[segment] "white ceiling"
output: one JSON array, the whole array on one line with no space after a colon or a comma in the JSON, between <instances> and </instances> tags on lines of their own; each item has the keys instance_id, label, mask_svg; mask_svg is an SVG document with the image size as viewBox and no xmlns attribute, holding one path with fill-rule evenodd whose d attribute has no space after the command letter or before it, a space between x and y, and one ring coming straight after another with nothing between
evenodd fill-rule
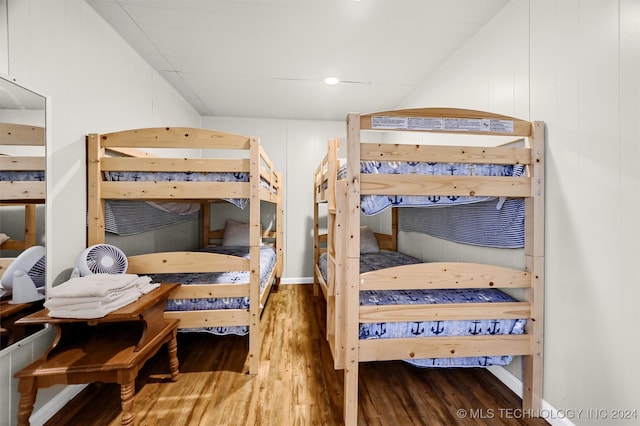
<instances>
[{"instance_id":1,"label":"white ceiling","mask_svg":"<svg viewBox=\"0 0 640 426\"><path fill-rule=\"evenodd\" d=\"M86 0L90 5L153 67L183 95L202 115L325 120L343 120L348 112L371 112L396 108L412 91L452 55L506 4L507 0L159 0ZM329 76L338 77L344 82L332 87L322 81Z\"/></svg>"}]
</instances>

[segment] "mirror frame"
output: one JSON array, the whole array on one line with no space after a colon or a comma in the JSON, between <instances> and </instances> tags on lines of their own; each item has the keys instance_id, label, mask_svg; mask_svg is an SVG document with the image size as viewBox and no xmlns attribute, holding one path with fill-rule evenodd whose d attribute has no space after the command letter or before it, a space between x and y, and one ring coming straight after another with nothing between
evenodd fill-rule
<instances>
[{"instance_id":1,"label":"mirror frame","mask_svg":"<svg viewBox=\"0 0 640 426\"><path fill-rule=\"evenodd\" d=\"M45 184L44 229L43 237L45 241L44 245L46 250L47 262L45 276L45 298L51 286L53 273L50 267L50 253L52 253L51 243L49 245L47 235L51 229L51 221L52 215L51 204L49 198L52 186L49 177L50 170L52 170L52 161L50 153L51 147L51 130L50 126L51 108L51 99L40 91L27 87L9 75L0 72L0 78L7 83L39 97L43 99L43 110L44 144L45 170L46 175ZM38 336L47 332L45 328L34 333L32 332L20 340L14 341L9 345L0 349L0 354L11 351L16 347L20 347L22 342L34 339Z\"/></svg>"}]
</instances>

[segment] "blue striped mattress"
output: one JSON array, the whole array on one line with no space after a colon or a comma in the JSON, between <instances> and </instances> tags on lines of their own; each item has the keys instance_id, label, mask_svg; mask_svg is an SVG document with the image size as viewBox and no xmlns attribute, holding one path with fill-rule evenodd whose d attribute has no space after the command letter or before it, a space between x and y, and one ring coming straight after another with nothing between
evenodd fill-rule
<instances>
[{"instance_id":1,"label":"blue striped mattress","mask_svg":"<svg viewBox=\"0 0 640 426\"><path fill-rule=\"evenodd\" d=\"M525 202L523 198L508 198L498 206L494 200L462 205L457 205L442 209L435 208L419 209L399 209L398 222L399 230L404 231L423 233L439 238L454 242L485 247L506 248L520 248L524 246Z\"/></svg>"},{"instance_id":2,"label":"blue striped mattress","mask_svg":"<svg viewBox=\"0 0 640 426\"><path fill-rule=\"evenodd\" d=\"M507 320L470 320L372 323L360 324L359 331L360 339L371 339L452 336L514 334L523 334L526 323L525 319ZM431 289L427 290L387 290L383 291L373 290L360 292L360 305L401 305L424 304L457 303L512 302L517 300L497 289ZM408 359L403 361L421 367L484 367L494 365L508 365L514 357L496 355L494 356L446 358ZM382 250L376 253L361 253L360 273L396 266L419 263L419 260L398 252ZM319 265L322 273L326 280L327 259L326 254L322 254Z\"/></svg>"}]
</instances>

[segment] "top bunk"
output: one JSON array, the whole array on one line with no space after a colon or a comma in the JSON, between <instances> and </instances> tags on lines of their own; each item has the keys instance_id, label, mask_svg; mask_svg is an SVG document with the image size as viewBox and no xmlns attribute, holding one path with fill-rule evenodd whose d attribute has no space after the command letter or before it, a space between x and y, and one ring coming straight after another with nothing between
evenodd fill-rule
<instances>
[{"instance_id":1,"label":"top bunk","mask_svg":"<svg viewBox=\"0 0 640 426\"><path fill-rule=\"evenodd\" d=\"M11 123L0 123L0 204L23 204L27 203L40 204L45 202L45 131L44 127Z\"/></svg>"},{"instance_id":2,"label":"top bunk","mask_svg":"<svg viewBox=\"0 0 640 426\"><path fill-rule=\"evenodd\" d=\"M346 178L361 198L361 211L366 214L376 214L390 206L435 207L473 203L501 197L531 197L540 185L531 180L532 168L541 162L540 151L535 147L543 142L544 128L541 122L531 122L511 117L473 110L446 108L423 108L389 111L367 114L349 114L347 118L347 142L345 158L338 158L339 140L330 140L327 154L315 172L315 192L316 202L329 204L329 208L335 206L335 182ZM415 133L447 134L439 142L438 135L422 136ZM469 142L468 135L482 135Z\"/></svg>"},{"instance_id":3,"label":"top bunk","mask_svg":"<svg viewBox=\"0 0 640 426\"><path fill-rule=\"evenodd\" d=\"M259 138L214 130L179 127L159 127L127 130L103 134L89 134L87 138L87 150L89 242L99 243L103 241L105 228L105 206L108 201L144 201L163 210L183 214L189 204L207 205L212 202L228 201L242 208L263 201L277 205L281 202L281 173L277 171L261 145Z\"/></svg>"}]
</instances>

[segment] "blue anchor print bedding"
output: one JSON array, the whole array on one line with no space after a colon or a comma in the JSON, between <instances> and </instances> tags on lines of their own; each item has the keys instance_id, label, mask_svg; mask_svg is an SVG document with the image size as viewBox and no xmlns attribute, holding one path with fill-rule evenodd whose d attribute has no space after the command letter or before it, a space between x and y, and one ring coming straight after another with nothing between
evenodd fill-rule
<instances>
[{"instance_id":1,"label":"blue anchor print bedding","mask_svg":"<svg viewBox=\"0 0 640 426\"><path fill-rule=\"evenodd\" d=\"M505 320L428 321L404 323L396 322L360 324L359 337L365 339L481 335L512 334L523 334L526 323L525 319ZM512 302L517 300L497 289L457 289L435 290L426 290L360 291L360 305L383 305L394 304L399 305L453 303L495 302ZM409 359L404 362L421 367L473 367L510 364L513 356L493 356L446 358ZM419 260L398 252L382 251L375 253L364 253L360 255L361 262L360 273L367 272L388 267L419 263ZM322 254L319 265L326 281L326 271L327 265L326 254Z\"/></svg>"},{"instance_id":2,"label":"blue anchor print bedding","mask_svg":"<svg viewBox=\"0 0 640 426\"><path fill-rule=\"evenodd\" d=\"M441 163L427 162L361 161L361 174L401 174L455 176L522 176L525 168L521 165L477 164L455 163ZM361 211L367 215L374 215L392 206L401 207L437 207L475 203L490 200L496 197L478 196L439 196L421 195L417 196L411 195L362 195L361 200ZM338 174L338 180L346 176L346 167L340 167Z\"/></svg>"},{"instance_id":3,"label":"blue anchor print bedding","mask_svg":"<svg viewBox=\"0 0 640 426\"><path fill-rule=\"evenodd\" d=\"M45 181L45 171L2 171L0 174L0 181L16 182L27 181Z\"/></svg>"},{"instance_id":4,"label":"blue anchor print bedding","mask_svg":"<svg viewBox=\"0 0 640 426\"><path fill-rule=\"evenodd\" d=\"M105 181L129 181L152 182L249 182L249 173L241 172L159 172L137 172L120 171L116 172L104 172ZM231 198L225 200L243 209L248 205L248 199L239 199Z\"/></svg>"},{"instance_id":5,"label":"blue anchor print bedding","mask_svg":"<svg viewBox=\"0 0 640 426\"><path fill-rule=\"evenodd\" d=\"M231 272L208 273L188 273L156 274L150 275L153 281L159 283L178 282L184 285L199 283L223 283L246 284L250 280L248 271L229 271ZM249 309L249 297L241 298L218 298L184 299L169 300L164 311L184 311L230 309ZM260 289L261 293L267 284L267 280L276 263L276 253L272 246L260 246ZM205 332L218 335L226 335L230 334L241 335L246 335L250 332L248 326L227 326L223 327L215 327L180 329L181 332ZM249 247L239 246L225 246L223 247L206 247L201 251L236 256L249 259Z\"/></svg>"}]
</instances>

